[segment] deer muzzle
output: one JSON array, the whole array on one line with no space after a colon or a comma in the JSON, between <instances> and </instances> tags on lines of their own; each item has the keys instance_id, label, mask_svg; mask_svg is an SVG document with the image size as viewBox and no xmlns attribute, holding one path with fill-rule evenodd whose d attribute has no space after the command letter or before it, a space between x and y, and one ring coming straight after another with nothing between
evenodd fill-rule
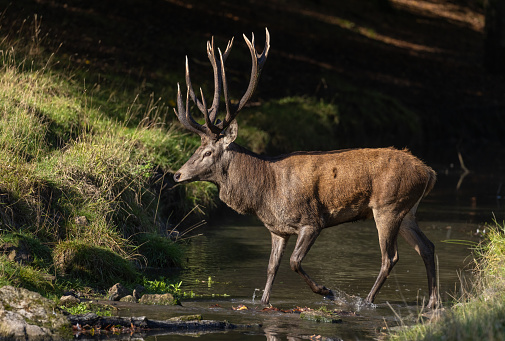
<instances>
[{"instance_id":1,"label":"deer muzzle","mask_svg":"<svg viewBox=\"0 0 505 341\"><path fill-rule=\"evenodd\" d=\"M173 177L175 182L180 182L181 180L181 176L182 176L181 172L176 172L178 173L175 173Z\"/></svg>"}]
</instances>

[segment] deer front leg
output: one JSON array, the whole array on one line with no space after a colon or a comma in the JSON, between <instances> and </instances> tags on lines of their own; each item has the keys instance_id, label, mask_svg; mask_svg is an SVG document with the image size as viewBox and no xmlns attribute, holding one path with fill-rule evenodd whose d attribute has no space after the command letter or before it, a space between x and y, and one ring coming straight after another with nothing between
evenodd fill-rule
<instances>
[{"instance_id":1,"label":"deer front leg","mask_svg":"<svg viewBox=\"0 0 505 341\"><path fill-rule=\"evenodd\" d=\"M313 292L321 295L328 296L333 296L332 291L323 286L318 284L310 278L301 266L301 263L315 241L319 234L319 230L311 227L303 227L299 232L296 244L293 252L290 259L290 263L291 269L299 274L305 281L309 286Z\"/></svg>"},{"instance_id":2,"label":"deer front leg","mask_svg":"<svg viewBox=\"0 0 505 341\"><path fill-rule=\"evenodd\" d=\"M270 298L271 290L278 268L288 240L290 236L280 236L271 232L272 246L270 258L267 271L267 279L263 295L261 301L262 304L268 304Z\"/></svg>"}]
</instances>

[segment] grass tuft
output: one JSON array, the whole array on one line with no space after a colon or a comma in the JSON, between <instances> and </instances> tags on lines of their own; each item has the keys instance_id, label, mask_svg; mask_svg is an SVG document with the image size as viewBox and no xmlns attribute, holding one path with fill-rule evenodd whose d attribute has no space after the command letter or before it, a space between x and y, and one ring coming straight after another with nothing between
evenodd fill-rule
<instances>
[{"instance_id":1,"label":"grass tuft","mask_svg":"<svg viewBox=\"0 0 505 341\"><path fill-rule=\"evenodd\" d=\"M410 328L404 329L398 333L390 335L390 339L397 340L504 340L505 338L505 223L500 224L496 223L485 228L489 231L486 240L476 248L476 277L471 289L465 292L455 305L443 313L441 317L430 322L416 325Z\"/></svg>"},{"instance_id":2,"label":"grass tuft","mask_svg":"<svg viewBox=\"0 0 505 341\"><path fill-rule=\"evenodd\" d=\"M71 278L78 279L94 285L103 286L110 286L117 282L125 282L130 283L134 282L138 275L132 263L123 256L103 247L90 246L90 245L80 241L66 241L57 245L54 250L54 262L56 269L61 275L65 275Z\"/></svg>"},{"instance_id":3,"label":"grass tuft","mask_svg":"<svg viewBox=\"0 0 505 341\"><path fill-rule=\"evenodd\" d=\"M136 251L144 257L148 267L166 268L179 267L182 265L183 255L183 251L179 245L167 238L156 234L147 233L145 234L139 234L136 238L136 242L139 245Z\"/></svg>"}]
</instances>

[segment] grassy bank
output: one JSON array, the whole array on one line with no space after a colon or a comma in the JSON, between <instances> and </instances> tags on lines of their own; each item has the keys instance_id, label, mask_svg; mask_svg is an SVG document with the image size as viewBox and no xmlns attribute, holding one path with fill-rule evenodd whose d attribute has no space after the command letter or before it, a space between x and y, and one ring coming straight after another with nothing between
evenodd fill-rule
<instances>
[{"instance_id":1,"label":"grassy bank","mask_svg":"<svg viewBox=\"0 0 505 341\"><path fill-rule=\"evenodd\" d=\"M501 225L496 223L486 228L488 232L486 239L476 250L476 280L464 296L460 298L457 304L443 312L442 317L432 322L420 324L404 330L397 334L392 335L390 339L395 340L505 340L505 222Z\"/></svg>"},{"instance_id":2,"label":"grassy bank","mask_svg":"<svg viewBox=\"0 0 505 341\"><path fill-rule=\"evenodd\" d=\"M37 37L38 24L36 18L27 30L35 32L31 37L3 35L0 40L0 238L2 249L0 260L0 285L10 284L23 286L45 293L55 292L74 285L108 286L116 281L134 282L139 272L134 265L162 267L181 266L182 247L167 237L177 221L198 204L207 204L213 200L213 189L200 184L170 190L171 183L167 174L182 164L197 141L167 124L168 106L155 96L127 86L121 81L104 79L100 81L81 68L74 68L71 63L65 63L63 56L47 51Z\"/></svg>"}]
</instances>

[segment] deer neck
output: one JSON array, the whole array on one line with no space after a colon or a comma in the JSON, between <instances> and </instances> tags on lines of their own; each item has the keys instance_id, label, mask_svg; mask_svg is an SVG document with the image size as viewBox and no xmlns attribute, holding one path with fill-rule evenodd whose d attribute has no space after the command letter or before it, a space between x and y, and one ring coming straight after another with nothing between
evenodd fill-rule
<instances>
[{"instance_id":1,"label":"deer neck","mask_svg":"<svg viewBox=\"0 0 505 341\"><path fill-rule=\"evenodd\" d=\"M270 191L275 180L272 168L269 161L254 153L234 143L229 146L230 158L226 168L223 168L223 172L217 177L216 182L219 189L219 195L220 199L233 209L242 214L257 214L263 207L265 198Z\"/></svg>"}]
</instances>

